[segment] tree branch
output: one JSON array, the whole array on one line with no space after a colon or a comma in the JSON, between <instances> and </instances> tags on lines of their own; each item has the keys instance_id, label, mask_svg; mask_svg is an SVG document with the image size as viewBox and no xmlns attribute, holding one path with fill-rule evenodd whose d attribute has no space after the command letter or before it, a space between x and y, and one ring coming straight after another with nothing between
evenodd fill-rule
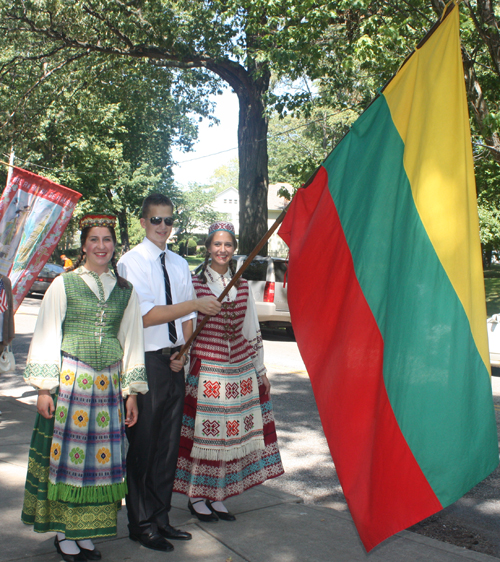
<instances>
[{"instance_id":1,"label":"tree branch","mask_svg":"<svg viewBox=\"0 0 500 562\"><path fill-rule=\"evenodd\" d=\"M32 86L25 91L16 105L15 109L11 112L7 119L4 123L0 125L0 129L1 129L8 125L16 113L18 109L22 103L34 90L44 82L55 72L59 70L68 64L82 58L88 54L87 52L83 53L80 53L69 58L62 62L57 66L48 72L43 74Z\"/></svg>"},{"instance_id":2,"label":"tree branch","mask_svg":"<svg viewBox=\"0 0 500 562\"><path fill-rule=\"evenodd\" d=\"M88 14L105 24L108 29L117 37L129 47L129 49L133 49L134 45L132 41L125 35L119 31L116 27L112 25L108 18L103 17L101 14L94 10L88 5L83 5L83 10Z\"/></svg>"}]
</instances>

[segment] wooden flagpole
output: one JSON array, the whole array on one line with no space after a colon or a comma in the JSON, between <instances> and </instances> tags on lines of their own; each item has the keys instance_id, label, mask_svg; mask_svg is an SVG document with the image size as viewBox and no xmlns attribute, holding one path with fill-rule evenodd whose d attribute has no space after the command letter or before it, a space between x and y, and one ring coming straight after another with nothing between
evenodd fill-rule
<instances>
[{"instance_id":1,"label":"wooden flagpole","mask_svg":"<svg viewBox=\"0 0 500 562\"><path fill-rule=\"evenodd\" d=\"M272 235L277 229L284 219L288 208L288 205L281 213L270 228L248 256L242 265L234 275L229 284L225 288L218 298L217 300L221 303L229 292L255 257ZM178 359L185 354L194 340L200 332L210 317L209 315L206 315L196 328L196 329L186 343L182 347L179 352Z\"/></svg>"},{"instance_id":2,"label":"wooden flagpole","mask_svg":"<svg viewBox=\"0 0 500 562\"><path fill-rule=\"evenodd\" d=\"M233 277L231 281L218 298L217 300L221 302L229 292L254 258L278 227L284 219L289 204L278 217L273 225L263 237ZM444 20L461 0L449 0L445 7L441 16L418 44L416 49L420 48L433 34ZM205 316L187 342L182 347L179 353L178 359L188 350L191 344L200 332L208 320L210 316ZM389 83L393 80L397 73L392 76L380 90L380 91L365 109L363 114L370 106L381 94L387 87ZM313 180L321 166L319 166L302 186L302 188L308 187ZM398 71L402 68L415 52L415 49L408 56L401 65ZM330 153L340 144L344 137L343 136Z\"/></svg>"}]
</instances>

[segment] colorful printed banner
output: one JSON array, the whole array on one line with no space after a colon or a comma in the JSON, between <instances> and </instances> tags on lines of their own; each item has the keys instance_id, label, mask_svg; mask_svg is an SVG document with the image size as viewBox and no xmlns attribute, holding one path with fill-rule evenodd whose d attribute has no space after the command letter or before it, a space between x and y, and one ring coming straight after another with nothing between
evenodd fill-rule
<instances>
[{"instance_id":1,"label":"colorful printed banner","mask_svg":"<svg viewBox=\"0 0 500 562\"><path fill-rule=\"evenodd\" d=\"M459 35L459 12L456 6L425 43L407 61L379 97L369 107L319 169L310 186L297 192L279 233L289 246L288 299L296 339L310 377L326 436L344 493L361 539L368 550L395 533L450 505L493 471L500 461L489 370L485 301L471 141Z\"/></svg>"},{"instance_id":2,"label":"colorful printed banner","mask_svg":"<svg viewBox=\"0 0 500 562\"><path fill-rule=\"evenodd\" d=\"M18 308L39 273L53 252L70 219L81 194L53 182L45 178L15 167L11 179L0 200L0 273L10 277L12 284L14 311Z\"/></svg>"}]
</instances>

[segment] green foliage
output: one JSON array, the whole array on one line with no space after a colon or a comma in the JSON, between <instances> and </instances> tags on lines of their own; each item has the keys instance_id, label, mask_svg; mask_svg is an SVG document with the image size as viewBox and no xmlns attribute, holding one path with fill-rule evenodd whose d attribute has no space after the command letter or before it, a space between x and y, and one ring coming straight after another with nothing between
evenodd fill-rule
<instances>
[{"instance_id":1,"label":"green foliage","mask_svg":"<svg viewBox=\"0 0 500 562\"><path fill-rule=\"evenodd\" d=\"M275 117L270 121L269 152L269 167L270 183L277 183L283 182L291 184L296 191L309 178L347 132L350 126L358 116L356 112L352 110L336 111L332 108L329 113L326 107L312 110L309 118L288 116L281 119ZM293 196L285 190L280 193L289 199Z\"/></svg>"},{"instance_id":2,"label":"green foliage","mask_svg":"<svg viewBox=\"0 0 500 562\"><path fill-rule=\"evenodd\" d=\"M496 209L488 209L481 206L478 209L480 225L480 237L482 245L496 251L500 250L500 211Z\"/></svg>"},{"instance_id":3,"label":"green foliage","mask_svg":"<svg viewBox=\"0 0 500 562\"><path fill-rule=\"evenodd\" d=\"M215 194L216 195L231 187L238 189L238 159L234 158L226 165L221 166L216 169L211 177L205 187L209 189L213 189Z\"/></svg>"},{"instance_id":4,"label":"green foliage","mask_svg":"<svg viewBox=\"0 0 500 562\"><path fill-rule=\"evenodd\" d=\"M37 94L24 101L23 111L0 130L0 143L6 153L12 143L18 158L44 167L42 174L83 194L76 216L91 211L111 212L119 217L121 233L127 248L127 218L137 213L144 196L151 191L172 191L170 146L174 142L188 147L196 133L186 114L186 103L171 96L173 78L170 71L155 67L146 61L125 60L120 62L98 55L74 65L73 72L59 76L52 85L43 84ZM0 95L0 107L7 111L16 95L21 98L23 93L14 81L11 86L10 95ZM28 72L28 68L18 64L15 70ZM205 111L202 105L199 112Z\"/></svg>"},{"instance_id":5,"label":"green foliage","mask_svg":"<svg viewBox=\"0 0 500 562\"><path fill-rule=\"evenodd\" d=\"M195 239L193 238L189 238L187 242L187 254L191 256L196 255L197 243Z\"/></svg>"},{"instance_id":6,"label":"green foliage","mask_svg":"<svg viewBox=\"0 0 500 562\"><path fill-rule=\"evenodd\" d=\"M140 223L140 219L135 216L128 216L129 230L129 243L131 248L135 246L144 240L145 232Z\"/></svg>"},{"instance_id":7,"label":"green foliage","mask_svg":"<svg viewBox=\"0 0 500 562\"><path fill-rule=\"evenodd\" d=\"M189 240L193 238L194 248L196 248L196 241L192 235L195 232L206 232L210 224L223 219L225 215L214 210L213 205L216 194L215 189L191 183L187 190L179 191L172 197L175 207L174 213L176 218L176 222L174 227L177 240L175 251L183 255L188 253L188 248Z\"/></svg>"},{"instance_id":8,"label":"green foliage","mask_svg":"<svg viewBox=\"0 0 500 562\"><path fill-rule=\"evenodd\" d=\"M349 126L349 120L364 109L380 87L386 83L440 15L444 3L408 0L404 2L283 0L163 0L159 2L104 0L98 2L78 0L0 0L0 147L7 153L15 139L17 155L52 168L52 178L84 192L84 204L117 213L126 239L126 217L134 213L142 196L150 190L172 190L170 147L175 142L189 149L196 132L192 115L208 115L207 93L219 91L222 80L230 85L240 98L240 197L245 209L265 209L265 190L254 187L267 184L267 153L265 149L267 119L272 115L270 143L271 181L289 181L295 188L306 179ZM498 96L500 89L500 43L498 31L499 5L483 0L471 0L460 3L463 53L469 67L468 82L479 192L494 210L498 198L500 154ZM259 238L267 218L246 213L239 220L247 238ZM297 132L287 131L292 116L307 125ZM179 198L182 205L194 215L192 204ZM282 132L287 142L275 140L274 132ZM285 86L269 91L270 82ZM305 88L290 87L300 82ZM242 248L250 241L242 238ZM275 115L286 119L276 122Z\"/></svg>"}]
</instances>

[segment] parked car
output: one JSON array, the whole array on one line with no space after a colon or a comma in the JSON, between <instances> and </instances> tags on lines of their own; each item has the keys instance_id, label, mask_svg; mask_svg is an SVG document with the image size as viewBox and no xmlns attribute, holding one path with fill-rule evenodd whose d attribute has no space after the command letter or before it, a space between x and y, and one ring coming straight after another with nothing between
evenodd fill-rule
<instances>
[{"instance_id":1,"label":"parked car","mask_svg":"<svg viewBox=\"0 0 500 562\"><path fill-rule=\"evenodd\" d=\"M500 314L496 314L491 317L487 319L487 327L488 339L490 362L491 366L498 368L500 367Z\"/></svg>"},{"instance_id":2,"label":"parked car","mask_svg":"<svg viewBox=\"0 0 500 562\"><path fill-rule=\"evenodd\" d=\"M64 269L61 265L49 263L46 263L40 272L30 289L29 293L35 293L44 294L49 287L53 280L60 274L64 272Z\"/></svg>"},{"instance_id":3,"label":"parked car","mask_svg":"<svg viewBox=\"0 0 500 562\"><path fill-rule=\"evenodd\" d=\"M260 323L270 327L285 327L289 333L293 333L291 324L287 298L287 289L284 285L285 273L289 262L283 258L256 256L243 274L242 278L247 279L252 290ZM237 270L241 267L247 256L236 254L233 258ZM201 269L201 265L194 270L196 275Z\"/></svg>"}]
</instances>

